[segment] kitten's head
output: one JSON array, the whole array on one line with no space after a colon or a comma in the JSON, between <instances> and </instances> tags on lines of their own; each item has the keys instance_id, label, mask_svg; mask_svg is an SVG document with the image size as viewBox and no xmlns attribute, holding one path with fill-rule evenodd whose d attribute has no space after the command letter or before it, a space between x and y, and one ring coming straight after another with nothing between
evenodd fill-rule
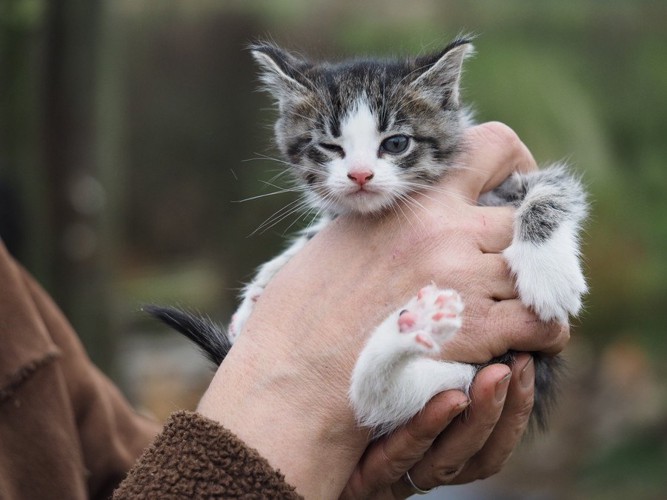
<instances>
[{"instance_id":1,"label":"kitten's head","mask_svg":"<svg viewBox=\"0 0 667 500\"><path fill-rule=\"evenodd\" d=\"M334 213L371 213L383 210L419 187L437 180L451 167L449 160L457 150L466 115L459 102L459 86L462 64L472 47L469 39L459 38L438 53L405 60L354 60L335 63L314 63L291 54L271 44L256 44L251 52L262 68L261 80L278 102L279 116L275 126L277 144L292 166L297 179L304 185L313 205Z\"/></svg>"}]
</instances>

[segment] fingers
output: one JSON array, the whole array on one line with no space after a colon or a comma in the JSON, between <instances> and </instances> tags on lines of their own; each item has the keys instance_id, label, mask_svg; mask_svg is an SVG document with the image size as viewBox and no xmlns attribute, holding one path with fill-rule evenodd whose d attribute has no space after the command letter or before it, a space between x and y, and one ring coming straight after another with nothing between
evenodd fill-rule
<instances>
[{"instance_id":1,"label":"fingers","mask_svg":"<svg viewBox=\"0 0 667 500\"><path fill-rule=\"evenodd\" d=\"M532 356L524 353L518 355L512 369L500 364L488 366L478 373L471 391L472 403L467 414L451 422L468 403L463 393L452 391L435 396L427 407L404 428L372 445L364 456L343 493L342 498L362 498L374 495L384 498L406 498L416 492L402 478L408 470L413 483L423 490L446 484L461 484L488 477L499 471L509 458L528 426L534 398L534 365Z\"/></svg>"},{"instance_id":2,"label":"fingers","mask_svg":"<svg viewBox=\"0 0 667 500\"><path fill-rule=\"evenodd\" d=\"M550 356L560 353L568 343L570 336L569 325L556 322L543 322L527 307L518 299L494 301L489 299L476 303L466 303L462 330L443 346L443 359L453 360L470 363L484 363L511 350L521 352L540 352Z\"/></svg>"},{"instance_id":3,"label":"fingers","mask_svg":"<svg viewBox=\"0 0 667 500\"><path fill-rule=\"evenodd\" d=\"M511 244L513 236L514 208L509 206L501 207L480 207L477 209L484 231L479 231L478 241L478 245L482 252L487 253L500 253L504 250Z\"/></svg>"},{"instance_id":4,"label":"fingers","mask_svg":"<svg viewBox=\"0 0 667 500\"><path fill-rule=\"evenodd\" d=\"M538 169L536 163L529 150L518 137L515 132L505 125L497 122L490 122L467 129L463 137L464 151L458 160L458 164L462 166L461 170L447 180L470 200L477 200L480 194L491 190L499 185L514 171L527 172Z\"/></svg>"},{"instance_id":5,"label":"fingers","mask_svg":"<svg viewBox=\"0 0 667 500\"><path fill-rule=\"evenodd\" d=\"M535 370L532 356L525 354L518 355L512 368L512 374L502 413L492 432L480 451L469 460L452 483L458 484L465 483L488 477L500 471L509 458L525 432L529 422L534 400L534 388Z\"/></svg>"},{"instance_id":6,"label":"fingers","mask_svg":"<svg viewBox=\"0 0 667 500\"><path fill-rule=\"evenodd\" d=\"M469 404L468 398L460 391L448 391L437 395L428 403L426 407L407 424L395 432L378 440L369 447L352 475L346 487L343 498L366 498L372 493L389 488L395 483L400 482L401 476L420 460L436 438Z\"/></svg>"},{"instance_id":7,"label":"fingers","mask_svg":"<svg viewBox=\"0 0 667 500\"><path fill-rule=\"evenodd\" d=\"M471 405L468 414L452 423L433 444L422 460L409 471L414 483L422 489L429 489L440 485L452 483L465 468L467 463L483 448L501 415L507 394L511 373L509 366L497 364L486 367L478 373L471 391Z\"/></svg>"},{"instance_id":8,"label":"fingers","mask_svg":"<svg viewBox=\"0 0 667 500\"><path fill-rule=\"evenodd\" d=\"M498 301L492 308L489 318L495 318L494 325L496 329L493 336L499 340L500 344L496 346L494 355L499 355L511 350L523 352L542 352L548 355L554 355L560 353L570 340L570 328L568 324L564 324L557 321L545 322L540 319L518 299ZM488 329L493 325L487 325Z\"/></svg>"},{"instance_id":9,"label":"fingers","mask_svg":"<svg viewBox=\"0 0 667 500\"><path fill-rule=\"evenodd\" d=\"M485 286L488 298L495 300L507 300L516 299L518 296L515 286L514 279L510 276L510 271L503 256L499 254L485 254L481 260L481 264L475 269L480 277L478 286Z\"/></svg>"}]
</instances>

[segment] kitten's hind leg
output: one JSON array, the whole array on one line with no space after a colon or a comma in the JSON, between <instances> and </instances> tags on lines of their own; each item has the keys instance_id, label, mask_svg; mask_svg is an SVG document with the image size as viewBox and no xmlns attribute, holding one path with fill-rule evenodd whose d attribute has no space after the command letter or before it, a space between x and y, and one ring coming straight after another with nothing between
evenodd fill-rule
<instances>
[{"instance_id":1,"label":"kitten's hind leg","mask_svg":"<svg viewBox=\"0 0 667 500\"><path fill-rule=\"evenodd\" d=\"M434 284L424 288L404 308L393 313L374 331L361 353L353 371L349 396L359 424L373 428L376 436L390 432L407 421L422 409L435 394L450 389L457 389L467 392L476 372L476 367L466 364L440 361L435 358L440 351L442 344L460 328L463 304L457 293L451 290L440 290Z\"/></svg>"},{"instance_id":2,"label":"kitten's hind leg","mask_svg":"<svg viewBox=\"0 0 667 500\"><path fill-rule=\"evenodd\" d=\"M568 315L576 315L581 307L583 295L587 288L580 261L579 233L587 212L587 205L584 191L580 183L566 171L565 166L555 166L525 175L515 174L496 190L508 198L513 188L517 198L513 242L503 253L516 279L516 285L521 299L535 311L543 321L556 320L567 323Z\"/></svg>"}]
</instances>

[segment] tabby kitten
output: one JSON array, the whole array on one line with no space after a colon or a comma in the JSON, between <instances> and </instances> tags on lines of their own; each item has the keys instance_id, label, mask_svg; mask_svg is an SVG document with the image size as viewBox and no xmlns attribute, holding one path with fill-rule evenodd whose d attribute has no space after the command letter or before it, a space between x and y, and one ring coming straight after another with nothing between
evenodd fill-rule
<instances>
[{"instance_id":1,"label":"tabby kitten","mask_svg":"<svg viewBox=\"0 0 667 500\"><path fill-rule=\"evenodd\" d=\"M268 43L254 45L251 52L261 68L261 80L276 100L280 114L275 126L276 141L297 181L303 186L310 205L324 214L318 223L298 236L286 251L260 267L254 280L245 287L240 307L234 315L227 334L207 321L170 308L153 308L149 311L194 340L217 365L240 333L262 291L277 271L318 231L337 215L349 213L378 215L454 170L453 158L461 149L461 135L471 122L459 94L462 64L473 49L469 38L458 38L438 53L406 59L357 59L334 63L309 61ZM468 390L480 366L438 360L441 345L460 328L463 303L455 291L441 289L432 284L424 287L413 299L386 318L372 333L353 370L349 398L360 425L371 427L378 436L391 431L417 414L434 394L451 389ZM586 285L579 261L579 232L587 211L585 192L564 165L555 165L532 174L513 174L500 187L480 198L480 204L516 206L513 242L503 253L516 280L519 296L542 320L567 322L569 314L578 314ZM535 418L543 426L546 408L553 393L557 360L535 354L536 378ZM509 353L498 361L511 362L514 354Z\"/></svg>"}]
</instances>

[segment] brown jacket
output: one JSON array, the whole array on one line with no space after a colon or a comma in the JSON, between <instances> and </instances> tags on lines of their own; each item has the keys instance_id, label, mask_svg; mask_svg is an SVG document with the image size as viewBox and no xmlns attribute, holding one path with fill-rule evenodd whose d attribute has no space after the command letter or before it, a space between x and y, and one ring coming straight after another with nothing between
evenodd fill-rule
<instances>
[{"instance_id":1,"label":"brown jacket","mask_svg":"<svg viewBox=\"0 0 667 500\"><path fill-rule=\"evenodd\" d=\"M135 413L114 385L90 361L71 327L49 297L29 275L10 258L0 243L0 427L0 499L69 499L108 498L161 428L158 424ZM130 473L114 496L120 498L262 498L265 491L272 498L295 498L293 488L256 453L220 426L194 413L178 413L173 416L150 448Z\"/></svg>"}]
</instances>

